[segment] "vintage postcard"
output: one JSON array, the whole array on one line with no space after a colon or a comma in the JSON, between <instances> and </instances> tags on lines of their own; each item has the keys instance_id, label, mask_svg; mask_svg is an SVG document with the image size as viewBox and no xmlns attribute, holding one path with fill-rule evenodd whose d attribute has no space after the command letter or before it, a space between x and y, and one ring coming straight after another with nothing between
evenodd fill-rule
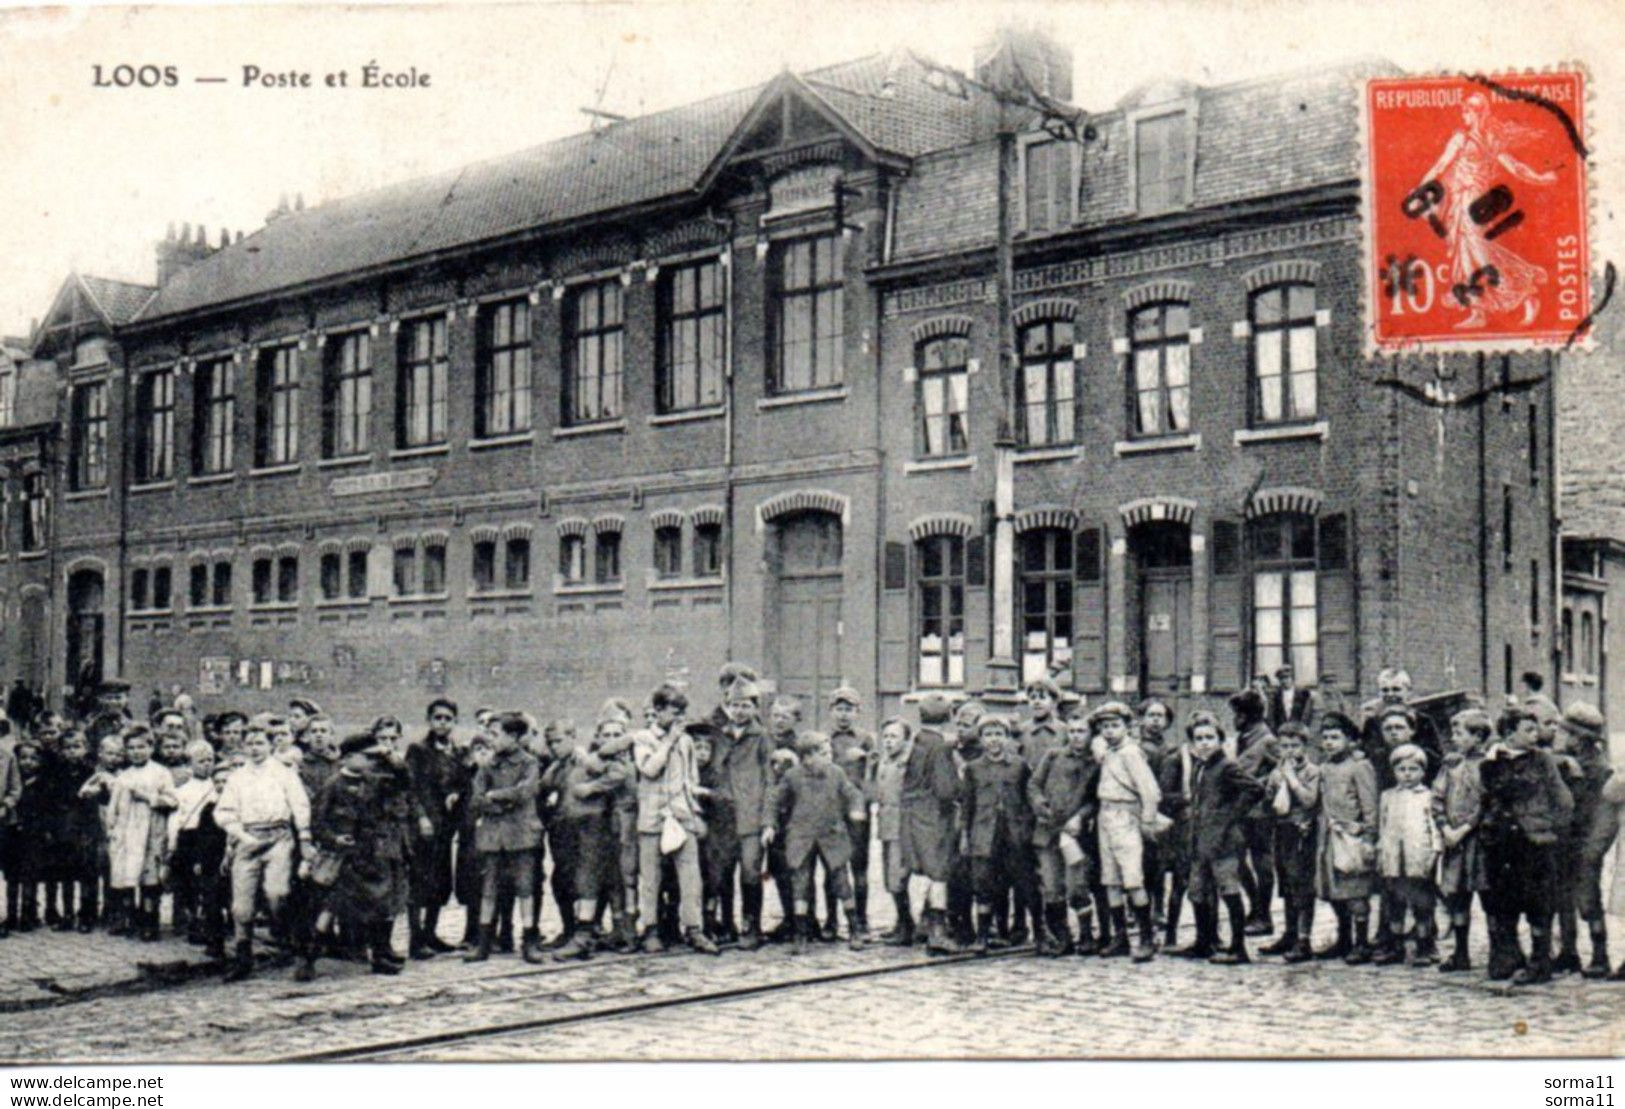
<instances>
[{"instance_id":1,"label":"vintage postcard","mask_svg":"<svg viewBox=\"0 0 1625 1109\"><path fill-rule=\"evenodd\" d=\"M1625 18L1610 4L1378 3L696 3L3 9L0 19L0 889L0 1060L19 1066L201 1062L1613 1058L1625 1032L1625 746L1625 351L1616 278L1625 164ZM1564 1105L1612 1105L1610 1086L1563 1063Z\"/></svg>"}]
</instances>

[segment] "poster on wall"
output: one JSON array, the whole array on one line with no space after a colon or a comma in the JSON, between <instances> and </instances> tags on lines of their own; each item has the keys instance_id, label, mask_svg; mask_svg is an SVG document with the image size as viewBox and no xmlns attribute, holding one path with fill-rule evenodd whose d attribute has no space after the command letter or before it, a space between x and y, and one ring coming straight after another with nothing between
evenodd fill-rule
<instances>
[{"instance_id":1,"label":"poster on wall","mask_svg":"<svg viewBox=\"0 0 1625 1109\"><path fill-rule=\"evenodd\" d=\"M225 693L232 680L233 668L233 660L229 658L213 657L201 658L199 665L198 692L204 695L217 695Z\"/></svg>"}]
</instances>

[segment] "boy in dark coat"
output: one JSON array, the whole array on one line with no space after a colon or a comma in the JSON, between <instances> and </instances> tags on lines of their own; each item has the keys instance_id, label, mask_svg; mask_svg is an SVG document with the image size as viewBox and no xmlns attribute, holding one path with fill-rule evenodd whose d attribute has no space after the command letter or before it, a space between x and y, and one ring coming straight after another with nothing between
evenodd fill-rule
<instances>
[{"instance_id":1,"label":"boy in dark coat","mask_svg":"<svg viewBox=\"0 0 1625 1109\"><path fill-rule=\"evenodd\" d=\"M1194 762L1190 792L1193 856L1190 895L1198 919L1195 944L1177 954L1224 965L1250 962L1245 943L1245 912L1239 875L1242 853L1247 849L1242 823L1264 795L1263 786L1222 753L1223 736L1217 720L1207 712L1193 713L1186 728ZM1218 947L1218 905L1221 899L1229 917L1231 940L1227 950Z\"/></svg>"},{"instance_id":2,"label":"boy in dark coat","mask_svg":"<svg viewBox=\"0 0 1625 1109\"><path fill-rule=\"evenodd\" d=\"M7 891L7 918L12 929L27 932L39 926L39 887L49 863L58 853L61 827L58 814L53 811L50 779L45 774L42 754L37 744L29 739L16 744L14 751L21 787L14 811L15 821L9 838L5 872Z\"/></svg>"},{"instance_id":3,"label":"boy in dark coat","mask_svg":"<svg viewBox=\"0 0 1625 1109\"><path fill-rule=\"evenodd\" d=\"M1006 900L1012 888L1018 890L1017 905L1036 907L1033 873L1028 861L1032 854L1033 816L1027 795L1030 773L1003 717L986 717L978 725L984 756L966 767L959 789L960 849L970 857L977 918L975 950L984 954L989 948L994 906Z\"/></svg>"},{"instance_id":4,"label":"boy in dark coat","mask_svg":"<svg viewBox=\"0 0 1625 1109\"><path fill-rule=\"evenodd\" d=\"M1275 821L1273 855L1277 879L1285 904L1285 927L1280 940L1259 949L1263 955L1283 955L1286 962L1295 963L1313 959L1310 946L1315 902L1316 832L1319 810L1319 768L1307 759L1307 733L1303 724L1288 720L1275 740L1280 760L1265 783L1265 798Z\"/></svg>"},{"instance_id":5,"label":"boy in dark coat","mask_svg":"<svg viewBox=\"0 0 1625 1109\"><path fill-rule=\"evenodd\" d=\"M1491 950L1489 977L1493 980L1513 979L1518 986L1551 982L1550 927L1556 900L1556 873L1559 843L1570 828L1575 802L1554 757L1538 748L1539 723L1531 713L1521 708L1508 708L1497 721L1498 742L1490 747L1480 769L1485 801L1481 827L1488 886L1482 898L1490 920ZM1529 921L1532 952L1526 966L1516 969L1524 960L1516 937L1520 915Z\"/></svg>"},{"instance_id":6,"label":"boy in dark coat","mask_svg":"<svg viewBox=\"0 0 1625 1109\"><path fill-rule=\"evenodd\" d=\"M454 951L454 946L442 940L437 932L440 913L453 894L453 844L461 819L461 807L467 795L470 776L451 736L459 713L456 703L438 697L426 708L428 725L424 737L407 747L405 756L419 811L429 818L431 834L414 836L411 864L411 905L408 912L411 946L439 953Z\"/></svg>"},{"instance_id":7,"label":"boy in dark coat","mask_svg":"<svg viewBox=\"0 0 1625 1109\"><path fill-rule=\"evenodd\" d=\"M1169 819L1170 825L1159 841L1159 860L1167 878L1163 946L1171 950L1175 944L1190 874L1192 853L1191 826L1189 817L1190 785L1195 765L1188 744L1176 744L1171 740L1165 748L1158 774L1158 783L1161 794L1160 812ZM1161 885L1162 876L1154 880Z\"/></svg>"},{"instance_id":8,"label":"boy in dark coat","mask_svg":"<svg viewBox=\"0 0 1625 1109\"><path fill-rule=\"evenodd\" d=\"M521 748L520 741L529 729L526 721L514 713L502 716L492 740L492 759L474 773L471 802L475 813L475 842L480 864L480 928L477 948L464 957L469 962L488 960L493 945L498 891L504 885L515 890L521 919L530 919L530 878L542 831L535 804L539 778L536 759ZM543 959L538 932L527 927L521 944L524 961L539 964Z\"/></svg>"},{"instance_id":9,"label":"boy in dark coat","mask_svg":"<svg viewBox=\"0 0 1625 1109\"><path fill-rule=\"evenodd\" d=\"M760 691L753 680L737 677L725 691L721 714L724 721L714 741L712 764L717 795L726 797L734 823L733 845L719 840L712 845L715 880L721 887L732 888L734 869L738 868L742 922L739 940L740 950L756 950L761 944L763 850L760 839L768 800L768 762L771 746L759 723ZM731 920L723 928L732 928Z\"/></svg>"},{"instance_id":10,"label":"boy in dark coat","mask_svg":"<svg viewBox=\"0 0 1625 1109\"><path fill-rule=\"evenodd\" d=\"M960 851L957 835L951 847L947 893L948 931L960 945L969 944L975 936L974 904L969 856ZM980 701L972 699L960 703L954 710L952 727L945 733L957 772L962 776L965 768L982 757L984 751L977 731L987 709ZM1008 915L995 912L995 923L1004 937L1008 935ZM916 934L916 942L924 942L926 937L923 929Z\"/></svg>"},{"instance_id":11,"label":"boy in dark coat","mask_svg":"<svg viewBox=\"0 0 1625 1109\"><path fill-rule=\"evenodd\" d=\"M949 720L950 704L945 696L935 692L922 699L919 710L921 722L905 769L902 788L902 858L905 871L926 876L930 883L924 920L929 954L954 954L958 948L947 932L947 885L954 832L954 806L959 793L959 780L953 757L941 731Z\"/></svg>"},{"instance_id":12,"label":"boy in dark coat","mask_svg":"<svg viewBox=\"0 0 1625 1109\"><path fill-rule=\"evenodd\" d=\"M1591 959L1582 972L1589 978L1605 978L1609 973L1606 921L1601 893L1601 875L1605 858L1619 831L1618 808L1603 798L1602 792L1613 776L1607 757L1606 724L1602 714L1591 704L1576 702L1565 711L1559 726L1571 735L1572 753L1584 774L1584 788L1576 793L1576 813L1573 825L1576 861L1574 884L1574 906L1579 918L1587 922L1591 943Z\"/></svg>"},{"instance_id":13,"label":"boy in dark coat","mask_svg":"<svg viewBox=\"0 0 1625 1109\"><path fill-rule=\"evenodd\" d=\"M1262 803L1245 818L1242 827L1247 845L1242 857L1240 880L1249 903L1247 935L1271 935L1274 930L1271 912L1275 887L1273 850L1275 822L1267 804ZM1266 780L1276 764L1275 738L1267 722L1267 703L1264 694L1255 688L1233 694L1229 699L1236 730L1236 761L1242 771L1260 783Z\"/></svg>"},{"instance_id":14,"label":"boy in dark coat","mask_svg":"<svg viewBox=\"0 0 1625 1109\"><path fill-rule=\"evenodd\" d=\"M612 805L616 794L629 780L628 768L620 761L595 758L591 748L601 743L614 743L625 734L625 725L617 716L600 721L589 746L563 751L549 767L542 779L542 791L557 795L550 812L550 835L570 843L568 854L555 853L555 868L567 857L574 868L569 887L575 892L575 904L560 904L561 915L574 916L574 929L552 957L557 961L592 958L598 941L593 925L601 900L611 903L618 933L625 931L625 906L619 870L619 844Z\"/></svg>"},{"instance_id":15,"label":"boy in dark coat","mask_svg":"<svg viewBox=\"0 0 1625 1109\"><path fill-rule=\"evenodd\" d=\"M373 974L398 975L403 965L390 957L388 934L396 914L394 882L387 861L378 857L379 842L394 835L386 808L380 804L379 786L369 753L375 741L364 733L348 737L341 746L341 766L315 800L312 813L312 836L317 848L340 859L337 877L330 887L319 893L324 909L337 917L347 932L366 937ZM314 953L308 950L296 976L303 981L314 977ZM310 876L308 861L301 871L308 880Z\"/></svg>"},{"instance_id":16,"label":"boy in dark coat","mask_svg":"<svg viewBox=\"0 0 1625 1109\"><path fill-rule=\"evenodd\" d=\"M63 879L78 886L78 930L82 933L91 932L97 920L99 907L98 850L103 835L100 808L94 797L81 797L81 788L95 772L96 768L90 757L87 741L82 732L74 729L62 738L62 756L57 765L57 805L63 815Z\"/></svg>"},{"instance_id":17,"label":"boy in dark coat","mask_svg":"<svg viewBox=\"0 0 1625 1109\"><path fill-rule=\"evenodd\" d=\"M707 830L700 841L704 930L718 943L738 941L737 929L733 927L734 907L732 871L737 862L738 840L732 798L723 779L718 750L718 729L708 721L687 725L694 745L703 798L699 809Z\"/></svg>"},{"instance_id":18,"label":"boy in dark coat","mask_svg":"<svg viewBox=\"0 0 1625 1109\"><path fill-rule=\"evenodd\" d=\"M1087 720L1069 721L1067 746L1045 753L1029 782L1029 801L1034 817L1033 843L1036 847L1046 926L1041 934L1038 955L1067 955L1074 950L1067 914L1070 906L1078 915L1079 943L1093 949L1089 859L1081 842L1092 834L1099 769L1090 752L1091 732Z\"/></svg>"},{"instance_id":19,"label":"boy in dark coat","mask_svg":"<svg viewBox=\"0 0 1625 1109\"><path fill-rule=\"evenodd\" d=\"M878 755L874 734L857 726L857 719L862 707L861 697L853 687L844 684L830 694L831 728L829 738L833 761L854 785L861 785L868 777L870 763ZM852 821L848 829L853 848L850 863L853 908L862 932L868 933L867 903L870 850L869 814L865 806L862 818ZM833 906L835 901L833 876L826 873L825 898L828 914L823 931L825 940L834 939L837 926Z\"/></svg>"},{"instance_id":20,"label":"boy in dark coat","mask_svg":"<svg viewBox=\"0 0 1625 1109\"><path fill-rule=\"evenodd\" d=\"M796 918L795 954L805 953L808 940L814 938L815 926L812 916L814 862L820 860L835 884L833 912L844 908L853 950L862 948L865 938L851 903L851 888L846 869L852 850L848 827L867 806L862 792L832 760L828 738L811 731L799 739L795 750L800 762L789 769L775 787L769 801L767 822L761 833L765 848L777 839L782 820L785 859L795 874L794 903Z\"/></svg>"}]
</instances>

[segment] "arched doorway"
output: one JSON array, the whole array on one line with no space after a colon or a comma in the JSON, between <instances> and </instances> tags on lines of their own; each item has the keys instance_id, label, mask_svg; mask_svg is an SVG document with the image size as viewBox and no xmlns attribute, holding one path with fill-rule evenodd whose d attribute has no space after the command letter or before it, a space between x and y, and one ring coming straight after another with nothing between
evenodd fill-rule
<instances>
[{"instance_id":1,"label":"arched doorway","mask_svg":"<svg viewBox=\"0 0 1625 1109\"><path fill-rule=\"evenodd\" d=\"M105 637L105 587L102 572L94 569L80 569L69 577L67 592L68 609L66 635L67 652L65 678L81 699L89 696L102 681Z\"/></svg>"},{"instance_id":2,"label":"arched doorway","mask_svg":"<svg viewBox=\"0 0 1625 1109\"><path fill-rule=\"evenodd\" d=\"M1158 520L1137 524L1128 530L1128 549L1131 560L1129 597L1134 607L1131 622L1138 644L1140 691L1145 694L1174 695L1186 687L1191 673L1191 592L1192 584L1191 529L1186 522Z\"/></svg>"},{"instance_id":3,"label":"arched doorway","mask_svg":"<svg viewBox=\"0 0 1625 1109\"><path fill-rule=\"evenodd\" d=\"M818 727L826 698L841 682L841 611L844 532L839 514L812 508L780 516L772 521L773 536L767 546L773 593L768 620L770 671L778 680L780 690L802 698L806 725Z\"/></svg>"}]
</instances>

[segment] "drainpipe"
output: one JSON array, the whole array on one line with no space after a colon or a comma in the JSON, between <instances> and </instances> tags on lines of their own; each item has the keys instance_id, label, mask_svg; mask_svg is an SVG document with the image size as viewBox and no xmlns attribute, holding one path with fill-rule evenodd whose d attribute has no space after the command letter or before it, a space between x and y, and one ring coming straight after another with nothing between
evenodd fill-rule
<instances>
[{"instance_id":1,"label":"drainpipe","mask_svg":"<svg viewBox=\"0 0 1625 1109\"><path fill-rule=\"evenodd\" d=\"M1562 527L1560 489L1559 427L1557 418L1558 354L1547 352L1546 427L1548 447L1545 478L1547 485L1545 510L1549 529L1548 555L1550 560L1545 626L1547 644L1548 684L1557 694L1558 704L1562 708L1561 647L1557 633L1559 627L1562 601Z\"/></svg>"},{"instance_id":2,"label":"drainpipe","mask_svg":"<svg viewBox=\"0 0 1625 1109\"><path fill-rule=\"evenodd\" d=\"M988 701L1001 704L1015 704L1019 689L1019 665L1015 658L1014 503L1015 403L1015 342L1013 318L1013 232L1011 215L1015 152L1015 127L1007 107L1001 101L998 133L996 299L998 347L996 371L1001 404L994 453L995 479L994 483L993 616L991 655L988 661Z\"/></svg>"},{"instance_id":3,"label":"drainpipe","mask_svg":"<svg viewBox=\"0 0 1625 1109\"><path fill-rule=\"evenodd\" d=\"M1487 484L1487 413L1489 404L1478 404L1477 465L1478 509L1478 560L1480 664L1480 687L1488 697L1490 689L1489 569L1489 536ZM1481 393L1485 387L1486 357L1482 352L1476 358L1477 376L1475 390Z\"/></svg>"}]
</instances>

